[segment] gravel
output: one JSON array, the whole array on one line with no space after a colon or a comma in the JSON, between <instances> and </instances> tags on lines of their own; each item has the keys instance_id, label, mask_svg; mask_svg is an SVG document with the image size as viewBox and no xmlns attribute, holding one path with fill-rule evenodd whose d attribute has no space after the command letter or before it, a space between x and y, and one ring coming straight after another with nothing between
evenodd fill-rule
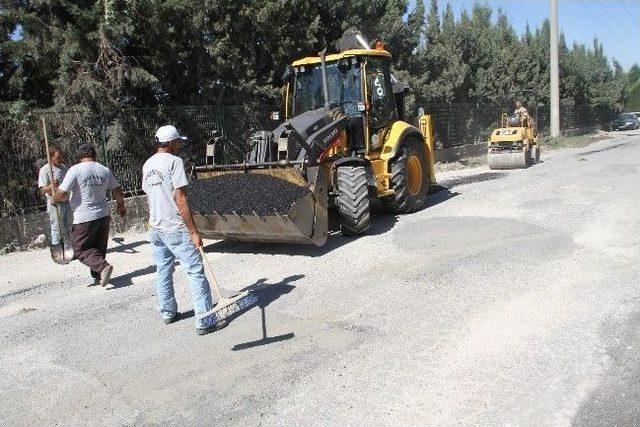
<instances>
[{"instance_id":1,"label":"gravel","mask_svg":"<svg viewBox=\"0 0 640 427\"><path fill-rule=\"evenodd\" d=\"M269 175L261 174L240 173L223 175L217 177L193 181L187 188L187 197L192 210L204 215L212 214L216 212L223 214L229 214L235 211L239 214L244 215L255 213L261 216L272 214L276 211L280 214L288 213L293 203L301 197L309 193L308 189Z\"/></svg>"}]
</instances>

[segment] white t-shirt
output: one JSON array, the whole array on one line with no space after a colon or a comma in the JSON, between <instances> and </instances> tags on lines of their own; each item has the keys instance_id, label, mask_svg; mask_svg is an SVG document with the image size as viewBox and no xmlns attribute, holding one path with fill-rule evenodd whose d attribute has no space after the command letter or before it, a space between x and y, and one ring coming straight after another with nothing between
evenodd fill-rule
<instances>
[{"instance_id":1,"label":"white t-shirt","mask_svg":"<svg viewBox=\"0 0 640 427\"><path fill-rule=\"evenodd\" d=\"M107 191L119 187L119 185L115 177L109 169L99 163L94 161L90 162L81 162L71 167L68 171L59 189L67 193L71 192L70 204L74 212L74 219L73 224L78 224L102 218L110 215L110 211L107 203L107 199L106 195Z\"/></svg>"},{"instance_id":2,"label":"white t-shirt","mask_svg":"<svg viewBox=\"0 0 640 427\"><path fill-rule=\"evenodd\" d=\"M40 168L38 178L38 187L42 188L51 184L50 173L50 168L48 163ZM59 166L53 166L53 170L54 180L58 180L58 185L62 182L68 170L64 164ZM45 195L48 203L51 197L48 192Z\"/></svg>"},{"instance_id":3,"label":"white t-shirt","mask_svg":"<svg viewBox=\"0 0 640 427\"><path fill-rule=\"evenodd\" d=\"M143 167L142 187L147 196L150 215L149 223L153 228L164 231L174 231L187 228L179 212L174 199L174 190L188 185L184 164L182 159L169 153L157 153L146 161Z\"/></svg>"}]
</instances>

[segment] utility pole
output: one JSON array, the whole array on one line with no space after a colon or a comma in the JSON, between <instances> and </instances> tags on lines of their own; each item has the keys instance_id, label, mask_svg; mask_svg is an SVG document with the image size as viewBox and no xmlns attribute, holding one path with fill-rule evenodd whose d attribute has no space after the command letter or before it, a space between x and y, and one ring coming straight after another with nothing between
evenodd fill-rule
<instances>
[{"instance_id":1,"label":"utility pole","mask_svg":"<svg viewBox=\"0 0 640 427\"><path fill-rule=\"evenodd\" d=\"M556 137L560 135L560 117L559 94L559 66L558 43L558 15L557 0L550 0L550 88L550 131L551 137Z\"/></svg>"}]
</instances>

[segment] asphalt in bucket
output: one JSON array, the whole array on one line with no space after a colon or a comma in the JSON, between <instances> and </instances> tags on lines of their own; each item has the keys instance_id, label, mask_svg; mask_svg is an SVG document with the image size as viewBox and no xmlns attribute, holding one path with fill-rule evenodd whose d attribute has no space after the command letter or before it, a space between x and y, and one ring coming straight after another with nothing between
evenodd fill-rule
<instances>
[{"instance_id":1,"label":"asphalt in bucket","mask_svg":"<svg viewBox=\"0 0 640 427\"><path fill-rule=\"evenodd\" d=\"M256 214L262 216L270 215L276 213L283 215L288 213L293 203L301 197L309 193L308 189L279 178L264 174L240 173L238 174L228 174L206 179L192 181L188 187L186 193L191 209L203 215L210 215L216 212L220 214L231 214L235 212L241 215L247 215Z\"/></svg>"}]
</instances>

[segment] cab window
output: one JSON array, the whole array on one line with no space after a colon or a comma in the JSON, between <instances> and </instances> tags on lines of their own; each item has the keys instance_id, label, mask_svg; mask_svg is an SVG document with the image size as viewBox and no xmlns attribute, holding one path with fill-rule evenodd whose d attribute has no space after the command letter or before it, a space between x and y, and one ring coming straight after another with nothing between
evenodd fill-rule
<instances>
[{"instance_id":1,"label":"cab window","mask_svg":"<svg viewBox=\"0 0 640 427\"><path fill-rule=\"evenodd\" d=\"M367 59L366 72L368 94L368 98L370 105L370 127L375 131L387 125L391 122L397 119L397 112L395 107L394 96L392 89L388 58L371 57Z\"/></svg>"}]
</instances>

